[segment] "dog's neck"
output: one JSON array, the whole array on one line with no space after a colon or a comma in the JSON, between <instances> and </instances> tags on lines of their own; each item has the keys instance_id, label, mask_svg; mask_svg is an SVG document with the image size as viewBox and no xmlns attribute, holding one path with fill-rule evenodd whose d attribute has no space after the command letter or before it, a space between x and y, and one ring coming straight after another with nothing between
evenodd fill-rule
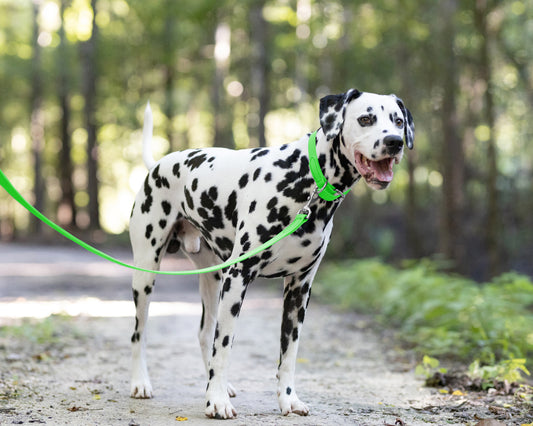
<instances>
[{"instance_id":1,"label":"dog's neck","mask_svg":"<svg viewBox=\"0 0 533 426\"><path fill-rule=\"evenodd\" d=\"M321 128L317 133L316 137L317 141L316 149L319 162L322 171L328 182L341 192L344 192L351 188L361 177L361 176L351 161L344 154L342 148L342 133L338 136L331 140L327 140Z\"/></svg>"}]
</instances>

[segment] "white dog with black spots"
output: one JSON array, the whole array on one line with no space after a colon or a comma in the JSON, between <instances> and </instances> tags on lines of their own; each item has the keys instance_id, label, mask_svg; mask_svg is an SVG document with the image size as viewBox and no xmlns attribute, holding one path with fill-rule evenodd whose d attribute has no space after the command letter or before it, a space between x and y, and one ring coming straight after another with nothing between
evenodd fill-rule
<instances>
[{"instance_id":1,"label":"white dog with black spots","mask_svg":"<svg viewBox=\"0 0 533 426\"><path fill-rule=\"evenodd\" d=\"M197 268L204 268L241 255L267 241L288 226L316 189L316 184L311 174L308 153L309 134L292 143L276 147L235 150L216 148L194 149L171 153L155 163L150 153L152 130L151 110L147 107L143 133L143 157L149 173L136 199L130 222L130 233L135 266L157 271L164 254L182 249ZM298 343L314 276L323 257L332 231L334 214L342 199L327 201L319 197L310 204L309 220L294 233L261 253L221 271L200 275L199 284L203 310L199 333L199 340L208 378L205 411L207 417L229 419L237 415L229 399L236 395L226 376L236 323L248 285L258 277L284 278L284 292L277 394L281 413L307 415L310 409L297 396L294 380ZM413 119L402 101L394 95L378 95L352 89L343 94L326 96L320 100L320 128L316 135L316 150L320 168L329 183L343 193L362 178L373 189L387 189L393 177L393 165L401 160L405 143L411 150L414 138ZM133 364L130 396L136 398L151 398L153 394L147 368L145 350L145 332L150 296L154 288L155 273L134 271L132 284L136 315L135 328L132 338Z\"/></svg>"}]
</instances>

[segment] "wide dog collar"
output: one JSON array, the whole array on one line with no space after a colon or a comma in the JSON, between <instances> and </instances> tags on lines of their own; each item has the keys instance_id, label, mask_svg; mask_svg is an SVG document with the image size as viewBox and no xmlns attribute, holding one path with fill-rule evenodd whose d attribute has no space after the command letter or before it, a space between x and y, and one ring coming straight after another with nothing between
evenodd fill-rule
<instances>
[{"instance_id":1,"label":"wide dog collar","mask_svg":"<svg viewBox=\"0 0 533 426\"><path fill-rule=\"evenodd\" d=\"M318 189L317 194L323 199L327 201L333 201L343 197L351 190L349 189L343 193L328 182L321 169L316 150L316 136L317 130L310 135L308 143L308 149L309 165L312 176Z\"/></svg>"}]
</instances>

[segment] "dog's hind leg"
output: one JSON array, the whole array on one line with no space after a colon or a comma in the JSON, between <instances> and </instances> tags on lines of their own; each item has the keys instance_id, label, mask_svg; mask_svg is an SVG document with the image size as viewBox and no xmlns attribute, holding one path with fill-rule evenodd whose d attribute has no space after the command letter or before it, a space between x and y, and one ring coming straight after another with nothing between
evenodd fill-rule
<instances>
[{"instance_id":1,"label":"dog's hind leg","mask_svg":"<svg viewBox=\"0 0 533 426\"><path fill-rule=\"evenodd\" d=\"M152 388L149 377L146 360L146 337L145 328L148 317L150 299L155 283L155 274L147 272L134 270L132 282L133 297L136 310L135 329L131 339L132 345L132 365L131 388L131 397L138 398L152 398ZM161 259L165 252L169 234L173 228L173 224L160 222L154 226L150 222L150 218L135 207L130 222L130 236L133 252L135 266L151 270L158 270Z\"/></svg>"},{"instance_id":2,"label":"dog's hind leg","mask_svg":"<svg viewBox=\"0 0 533 426\"><path fill-rule=\"evenodd\" d=\"M145 328L148 316L150 297L154 284L154 274L147 273L138 271L134 271L132 284L134 301L136 310L135 325L135 329L131 339L132 345L132 365L131 388L131 397L136 398L151 398L153 395L146 362L146 337ZM151 264L146 266L150 269L155 269L155 265Z\"/></svg>"},{"instance_id":3,"label":"dog's hind leg","mask_svg":"<svg viewBox=\"0 0 533 426\"><path fill-rule=\"evenodd\" d=\"M300 333L304 319L311 291L311 286L317 267L315 267L312 271L298 277L292 276L285 278L284 287L284 301L281 334L280 362L278 370L278 400L282 414L287 415L290 413L295 413L301 415L307 415L309 411L308 407L299 399L295 391L294 380L296 360Z\"/></svg>"}]
</instances>

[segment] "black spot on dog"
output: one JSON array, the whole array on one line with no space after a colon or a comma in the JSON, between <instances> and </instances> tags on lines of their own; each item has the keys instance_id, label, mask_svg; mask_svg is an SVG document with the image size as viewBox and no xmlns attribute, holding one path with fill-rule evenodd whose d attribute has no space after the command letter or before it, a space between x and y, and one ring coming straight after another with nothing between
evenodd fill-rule
<instances>
[{"instance_id":1,"label":"black spot on dog","mask_svg":"<svg viewBox=\"0 0 533 426\"><path fill-rule=\"evenodd\" d=\"M134 305L137 306L138 302L138 298L139 294L137 290L134 289L133 291L133 295Z\"/></svg>"},{"instance_id":2,"label":"black spot on dog","mask_svg":"<svg viewBox=\"0 0 533 426\"><path fill-rule=\"evenodd\" d=\"M254 172L253 177L253 181L256 181L258 178L261 172L261 168L257 168Z\"/></svg>"},{"instance_id":3,"label":"black spot on dog","mask_svg":"<svg viewBox=\"0 0 533 426\"><path fill-rule=\"evenodd\" d=\"M267 173L264 178L265 182L270 182L272 178L272 174L271 173Z\"/></svg>"},{"instance_id":4,"label":"black spot on dog","mask_svg":"<svg viewBox=\"0 0 533 426\"><path fill-rule=\"evenodd\" d=\"M255 211L257 203L256 201L252 201L249 207L249 213L253 213Z\"/></svg>"},{"instance_id":5,"label":"black spot on dog","mask_svg":"<svg viewBox=\"0 0 533 426\"><path fill-rule=\"evenodd\" d=\"M151 241L151 245L154 247L156 244L156 240L154 237Z\"/></svg>"},{"instance_id":6,"label":"black spot on dog","mask_svg":"<svg viewBox=\"0 0 533 426\"><path fill-rule=\"evenodd\" d=\"M283 169L288 169L290 168L296 163L300 156L301 152L299 149L296 149L290 156L284 159L280 159L274 162L273 165L277 167L279 167Z\"/></svg>"},{"instance_id":7,"label":"black spot on dog","mask_svg":"<svg viewBox=\"0 0 533 426\"><path fill-rule=\"evenodd\" d=\"M211 369L209 371L209 380L211 380L214 376L214 371L215 370Z\"/></svg>"},{"instance_id":8,"label":"black spot on dog","mask_svg":"<svg viewBox=\"0 0 533 426\"><path fill-rule=\"evenodd\" d=\"M281 151L283 151L288 148L288 144L286 144L282 145L279 149Z\"/></svg>"},{"instance_id":9,"label":"black spot on dog","mask_svg":"<svg viewBox=\"0 0 533 426\"><path fill-rule=\"evenodd\" d=\"M150 239L152 231L153 231L153 225L150 224L146 226L145 237L148 239Z\"/></svg>"},{"instance_id":10,"label":"black spot on dog","mask_svg":"<svg viewBox=\"0 0 533 426\"><path fill-rule=\"evenodd\" d=\"M241 304L240 302L236 302L231 308L231 314L235 317L237 317L239 315Z\"/></svg>"},{"instance_id":11,"label":"black spot on dog","mask_svg":"<svg viewBox=\"0 0 533 426\"><path fill-rule=\"evenodd\" d=\"M222 346L225 347L229 344L229 337L230 336L226 335L223 340L222 342Z\"/></svg>"},{"instance_id":12,"label":"black spot on dog","mask_svg":"<svg viewBox=\"0 0 533 426\"><path fill-rule=\"evenodd\" d=\"M295 258L291 258L287 260L287 263L292 264L296 263L302 258L300 257L293 257Z\"/></svg>"},{"instance_id":13,"label":"black spot on dog","mask_svg":"<svg viewBox=\"0 0 533 426\"><path fill-rule=\"evenodd\" d=\"M311 243L312 242L308 239L304 240L303 240L301 244L304 247L308 247Z\"/></svg>"},{"instance_id":14,"label":"black spot on dog","mask_svg":"<svg viewBox=\"0 0 533 426\"><path fill-rule=\"evenodd\" d=\"M191 188L193 192L197 190L198 184L198 180L199 179L195 178L192 183Z\"/></svg>"},{"instance_id":15,"label":"black spot on dog","mask_svg":"<svg viewBox=\"0 0 533 426\"><path fill-rule=\"evenodd\" d=\"M374 143L373 148L374 149L375 149L379 146L380 140L378 140Z\"/></svg>"},{"instance_id":16,"label":"black spot on dog","mask_svg":"<svg viewBox=\"0 0 533 426\"><path fill-rule=\"evenodd\" d=\"M170 186L169 182L167 178L159 174L160 166L161 165L157 165L153 170L152 173L152 177L154 180L155 184L157 188L161 188L163 187L170 188Z\"/></svg>"},{"instance_id":17,"label":"black spot on dog","mask_svg":"<svg viewBox=\"0 0 533 426\"><path fill-rule=\"evenodd\" d=\"M267 209L272 209L278 202L278 201L277 197L272 197L267 204Z\"/></svg>"},{"instance_id":18,"label":"black spot on dog","mask_svg":"<svg viewBox=\"0 0 533 426\"><path fill-rule=\"evenodd\" d=\"M194 210L194 202L192 197L190 193L186 187L185 186L184 192L187 204L187 206L190 208L188 209Z\"/></svg>"},{"instance_id":19,"label":"black spot on dog","mask_svg":"<svg viewBox=\"0 0 533 426\"><path fill-rule=\"evenodd\" d=\"M131 338L131 342L134 343L139 341L140 339L140 334L137 332L133 333L133 334Z\"/></svg>"},{"instance_id":20,"label":"black spot on dog","mask_svg":"<svg viewBox=\"0 0 533 426\"><path fill-rule=\"evenodd\" d=\"M153 200L152 193L152 189L150 185L149 184L149 175L145 178L144 185L144 192L146 197L145 200L141 205L141 212L144 213L149 213Z\"/></svg>"},{"instance_id":21,"label":"black spot on dog","mask_svg":"<svg viewBox=\"0 0 533 426\"><path fill-rule=\"evenodd\" d=\"M212 209L214 206L215 205L213 200L210 196L207 191L203 191L200 198L200 202L202 206L203 207L207 209Z\"/></svg>"},{"instance_id":22,"label":"black spot on dog","mask_svg":"<svg viewBox=\"0 0 533 426\"><path fill-rule=\"evenodd\" d=\"M250 152L254 154L251 158L250 161L253 161L260 157L267 155L269 152L269 150L265 148L255 148Z\"/></svg>"},{"instance_id":23,"label":"black spot on dog","mask_svg":"<svg viewBox=\"0 0 533 426\"><path fill-rule=\"evenodd\" d=\"M248 174L244 174L239 180L238 185L239 183L239 188L242 189L248 184L249 177Z\"/></svg>"},{"instance_id":24,"label":"black spot on dog","mask_svg":"<svg viewBox=\"0 0 533 426\"><path fill-rule=\"evenodd\" d=\"M218 197L218 190L216 186L213 186L209 188L208 193L209 197L213 200L216 201Z\"/></svg>"},{"instance_id":25,"label":"black spot on dog","mask_svg":"<svg viewBox=\"0 0 533 426\"><path fill-rule=\"evenodd\" d=\"M233 243L229 238L225 237L216 237L215 242L218 247L222 252L226 251L230 251L231 252L233 248Z\"/></svg>"},{"instance_id":26,"label":"black spot on dog","mask_svg":"<svg viewBox=\"0 0 533 426\"><path fill-rule=\"evenodd\" d=\"M303 307L299 309L298 314L298 321L299 323L303 323L304 321L306 311Z\"/></svg>"},{"instance_id":27,"label":"black spot on dog","mask_svg":"<svg viewBox=\"0 0 533 426\"><path fill-rule=\"evenodd\" d=\"M236 227L237 217L238 217L236 208L237 204L237 195L236 191L233 191L228 198L228 203L225 208L224 211L225 216L227 220L231 220L234 227L235 225Z\"/></svg>"},{"instance_id":28,"label":"black spot on dog","mask_svg":"<svg viewBox=\"0 0 533 426\"><path fill-rule=\"evenodd\" d=\"M180 163L175 163L172 169L173 176L174 174L179 180L180 176Z\"/></svg>"},{"instance_id":29,"label":"black spot on dog","mask_svg":"<svg viewBox=\"0 0 533 426\"><path fill-rule=\"evenodd\" d=\"M152 287L150 286L146 286L144 289L145 294L148 295L152 292Z\"/></svg>"},{"instance_id":30,"label":"black spot on dog","mask_svg":"<svg viewBox=\"0 0 533 426\"><path fill-rule=\"evenodd\" d=\"M161 203L163 211L165 215L169 215L171 211L171 204L167 201L162 201L162 203Z\"/></svg>"},{"instance_id":31,"label":"black spot on dog","mask_svg":"<svg viewBox=\"0 0 533 426\"><path fill-rule=\"evenodd\" d=\"M290 387L287 387L286 390L286 394L289 395L290 395L292 391Z\"/></svg>"},{"instance_id":32,"label":"black spot on dog","mask_svg":"<svg viewBox=\"0 0 533 426\"><path fill-rule=\"evenodd\" d=\"M231 288L231 278L227 277L224 281L223 287L222 289L222 293L228 292Z\"/></svg>"},{"instance_id":33,"label":"black spot on dog","mask_svg":"<svg viewBox=\"0 0 533 426\"><path fill-rule=\"evenodd\" d=\"M205 153L199 153L198 155L199 150L196 150L189 154L189 158L183 163L191 170L193 170L200 167L206 160L207 158L207 154Z\"/></svg>"}]
</instances>

